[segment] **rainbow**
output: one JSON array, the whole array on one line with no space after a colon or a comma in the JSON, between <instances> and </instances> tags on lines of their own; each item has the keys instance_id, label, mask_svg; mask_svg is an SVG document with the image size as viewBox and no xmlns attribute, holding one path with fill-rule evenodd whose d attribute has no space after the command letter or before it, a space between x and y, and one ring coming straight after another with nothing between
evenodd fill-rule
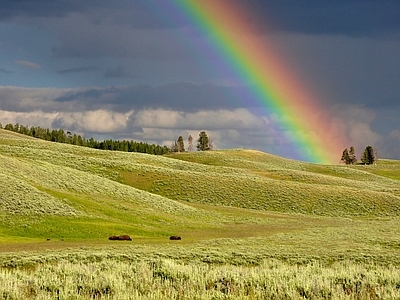
<instances>
[{"instance_id":1,"label":"rainbow","mask_svg":"<svg viewBox=\"0 0 400 300\"><path fill-rule=\"evenodd\" d=\"M326 111L319 105L317 100L298 79L294 78L283 58L279 56L273 46L260 39L260 35L252 24L243 14L243 7L238 7L237 2L222 0L203 1L195 0L174 0L174 4L177 11L187 18L189 23L193 24L198 32L207 37L209 46L218 55L221 65L228 65L240 81L247 87L249 95L264 108L270 116L275 116L280 135L284 135L290 146L290 157L300 160L323 164L338 164L342 150L346 147L346 143Z\"/></svg>"}]
</instances>

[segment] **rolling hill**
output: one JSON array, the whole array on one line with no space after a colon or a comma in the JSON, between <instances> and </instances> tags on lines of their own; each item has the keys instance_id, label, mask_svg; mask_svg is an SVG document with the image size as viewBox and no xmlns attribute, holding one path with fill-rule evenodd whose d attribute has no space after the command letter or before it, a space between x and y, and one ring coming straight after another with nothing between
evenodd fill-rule
<instances>
[{"instance_id":1,"label":"rolling hill","mask_svg":"<svg viewBox=\"0 0 400 300\"><path fill-rule=\"evenodd\" d=\"M157 156L135 153L104 151L44 141L0 129L0 193L1 197L0 208L1 221L0 240L11 241L55 238L76 240L83 239L101 240L116 233L128 233L133 236L143 238L168 236L183 230L222 230L230 221L230 217L223 213L221 208L246 209L250 212L281 213L311 216L352 217L396 217L400 215L400 161L381 159L377 165L369 166L319 165L290 160L253 150L224 150L207 152L178 153L165 156Z\"/></svg>"}]
</instances>

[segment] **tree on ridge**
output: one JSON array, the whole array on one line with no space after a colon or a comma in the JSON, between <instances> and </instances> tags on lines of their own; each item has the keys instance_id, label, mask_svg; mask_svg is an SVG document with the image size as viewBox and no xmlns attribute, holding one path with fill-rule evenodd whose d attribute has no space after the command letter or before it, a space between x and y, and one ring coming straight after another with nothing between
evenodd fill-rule
<instances>
[{"instance_id":1,"label":"tree on ridge","mask_svg":"<svg viewBox=\"0 0 400 300\"><path fill-rule=\"evenodd\" d=\"M374 164L376 161L376 157L374 149L373 150L372 146L367 146L364 151L361 159L362 163L367 164Z\"/></svg>"},{"instance_id":2,"label":"tree on ridge","mask_svg":"<svg viewBox=\"0 0 400 300\"><path fill-rule=\"evenodd\" d=\"M193 137L190 135L189 134L188 141L188 152L192 152L193 150Z\"/></svg>"},{"instance_id":3,"label":"tree on ridge","mask_svg":"<svg viewBox=\"0 0 400 300\"><path fill-rule=\"evenodd\" d=\"M185 148L183 138L184 137L180 136L179 137L176 144L176 151L179 152L185 152Z\"/></svg>"},{"instance_id":4,"label":"tree on ridge","mask_svg":"<svg viewBox=\"0 0 400 300\"><path fill-rule=\"evenodd\" d=\"M209 139L207 133L205 131L201 131L199 134L199 137L197 141L197 146L198 151L205 151L209 150Z\"/></svg>"}]
</instances>

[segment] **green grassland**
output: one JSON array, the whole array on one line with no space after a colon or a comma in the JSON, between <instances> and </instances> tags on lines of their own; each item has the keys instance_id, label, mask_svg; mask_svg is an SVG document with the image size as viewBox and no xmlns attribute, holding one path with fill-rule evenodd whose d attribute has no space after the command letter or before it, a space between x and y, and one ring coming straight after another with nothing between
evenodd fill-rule
<instances>
[{"instance_id":1,"label":"green grassland","mask_svg":"<svg viewBox=\"0 0 400 300\"><path fill-rule=\"evenodd\" d=\"M400 161L382 159L375 165L320 165L290 160L254 150L223 150L207 152L178 153L162 156L133 153L106 151L44 141L0 129L0 267L0 299L104 299L302 299L392 299L400 296ZM108 236L130 234L132 242L109 241ZM169 235L181 235L182 241L169 241Z\"/></svg>"}]
</instances>

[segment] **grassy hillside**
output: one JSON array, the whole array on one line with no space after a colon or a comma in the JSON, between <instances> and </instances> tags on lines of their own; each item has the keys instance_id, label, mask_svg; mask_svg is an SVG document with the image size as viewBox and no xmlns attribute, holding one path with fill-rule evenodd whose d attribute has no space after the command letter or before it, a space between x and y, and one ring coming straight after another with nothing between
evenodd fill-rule
<instances>
[{"instance_id":1,"label":"grassy hillside","mask_svg":"<svg viewBox=\"0 0 400 300\"><path fill-rule=\"evenodd\" d=\"M257 151L245 150L228 150L193 153L178 153L167 156L157 156L135 153L103 151L63 144L47 142L0 129L0 267L0 299L101 299L218 299L375 299L400 297L400 281L398 269L400 262L400 161L382 159L374 166L318 165L290 160ZM130 234L132 242L108 241L108 235ZM182 241L169 241L169 235L182 235Z\"/></svg>"},{"instance_id":2,"label":"grassy hillside","mask_svg":"<svg viewBox=\"0 0 400 300\"><path fill-rule=\"evenodd\" d=\"M183 229L204 230L222 229L230 220L230 216L213 206L249 209L265 212L273 212L323 216L338 216L342 217L361 216L369 217L384 216L400 216L400 186L398 178L400 161L382 160L375 166L324 166L290 160L252 150L230 150L175 154L165 157L134 153L104 151L43 141L0 129L0 190L1 200L0 204L1 224L0 238L11 240L43 238L78 239L103 239L109 235L127 233L139 237L159 237L171 235Z\"/></svg>"}]
</instances>

